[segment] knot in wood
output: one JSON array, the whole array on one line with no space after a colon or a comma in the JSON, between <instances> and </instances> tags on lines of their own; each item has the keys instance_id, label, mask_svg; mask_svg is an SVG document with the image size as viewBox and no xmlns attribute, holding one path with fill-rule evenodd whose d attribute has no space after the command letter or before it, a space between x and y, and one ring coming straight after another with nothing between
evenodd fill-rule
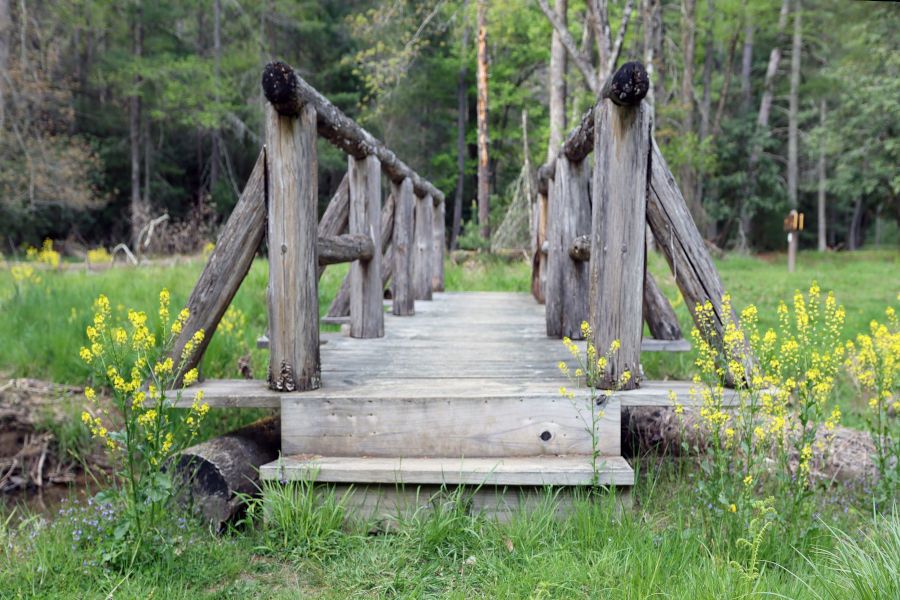
<instances>
[{"instance_id":1,"label":"knot in wood","mask_svg":"<svg viewBox=\"0 0 900 600\"><path fill-rule=\"evenodd\" d=\"M296 75L291 66L281 61L275 61L268 64L265 68L262 75L262 85L265 96L280 114L287 115L296 115L298 107L296 90L297 84Z\"/></svg>"}]
</instances>

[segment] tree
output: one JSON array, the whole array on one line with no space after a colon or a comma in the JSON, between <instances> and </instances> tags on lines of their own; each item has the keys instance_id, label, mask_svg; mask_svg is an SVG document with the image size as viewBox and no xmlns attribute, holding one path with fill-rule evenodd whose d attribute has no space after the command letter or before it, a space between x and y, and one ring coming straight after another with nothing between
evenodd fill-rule
<instances>
[{"instance_id":1,"label":"tree","mask_svg":"<svg viewBox=\"0 0 900 600\"><path fill-rule=\"evenodd\" d=\"M490 192L489 183L488 90L487 24L486 16L487 10L487 0L478 0L477 67L477 88L478 92L477 107L478 149L478 186L477 190L478 206L478 219L481 237L486 240L490 239Z\"/></svg>"}]
</instances>

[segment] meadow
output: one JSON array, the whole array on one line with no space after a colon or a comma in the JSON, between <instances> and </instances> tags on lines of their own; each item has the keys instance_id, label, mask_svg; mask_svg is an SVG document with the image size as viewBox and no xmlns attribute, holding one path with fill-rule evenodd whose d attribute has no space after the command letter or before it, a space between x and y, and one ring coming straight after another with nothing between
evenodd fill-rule
<instances>
[{"instance_id":1,"label":"meadow","mask_svg":"<svg viewBox=\"0 0 900 600\"><path fill-rule=\"evenodd\" d=\"M434 499L429 508L405 515L390 526L351 515L326 487L267 485L242 522L213 532L188 514L174 515L164 533L165 545L123 568L110 557L110 524L116 520L113 507L71 499L49 516L21 506L0 508L0 597L224 598L239 595L250 598L639 598L654 597L739 598L761 596L796 598L900 598L900 518L889 505L873 505L871 482L816 483L802 502L786 495L729 511L728 503L704 505L708 475L689 451L683 457L645 455L634 460L637 473L631 510L622 510L614 492L599 489L583 494L565 518L557 516L557 490L541 490L538 510L517 513L504 525L466 511L466 490L450 490ZM112 312L124 318L127 308L143 309L153 320L160 288L169 289L173 308L185 303L203 260L193 259L173 263L93 272L79 267L56 271L37 269L31 278L14 278L9 268L0 268L0 378L27 377L84 385L90 373L77 354L92 318L92 302L101 292L110 298ZM716 262L738 312L751 303L758 308L760 329L778 326L778 303L791 303L795 290L807 290L813 280L847 309L843 341L868 332L870 320L884 321L885 307L898 305L900 251L875 250L848 254L801 253L796 273L788 274L783 256L768 260L730 255ZM265 354L255 348L256 337L265 331L265 261L257 260L208 350L202 372L209 377L237 377L237 358L249 354L255 377L264 373ZM529 290L529 264L490 257L477 257L447 262L446 281L449 290ZM694 354L645 355L645 373L652 378L690 378L697 370ZM673 304L687 336L692 323L662 258L651 254L650 267ZM835 395L847 425L862 426L867 408L847 381L839 381ZM212 435L259 416L261 411L211 411L202 435ZM346 270L329 266L320 284L320 306L324 313ZM761 501L771 490L792 489L790 482L753 489ZM71 397L73 421L84 401Z\"/></svg>"}]
</instances>

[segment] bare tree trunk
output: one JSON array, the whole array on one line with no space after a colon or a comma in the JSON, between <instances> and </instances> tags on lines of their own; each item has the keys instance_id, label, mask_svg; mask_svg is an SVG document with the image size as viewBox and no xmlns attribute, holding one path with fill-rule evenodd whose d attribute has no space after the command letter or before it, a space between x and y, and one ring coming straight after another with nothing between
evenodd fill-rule
<instances>
[{"instance_id":1,"label":"bare tree trunk","mask_svg":"<svg viewBox=\"0 0 900 600\"><path fill-rule=\"evenodd\" d=\"M651 110L650 114L653 121L652 127L656 129L655 114L655 105L656 97L655 88L657 84L655 75L656 71L655 56L658 40L661 34L661 22L659 18L660 0L643 0L641 6L644 32L643 47L643 60L651 83L647 93L646 100Z\"/></svg>"},{"instance_id":2,"label":"bare tree trunk","mask_svg":"<svg viewBox=\"0 0 900 600\"><path fill-rule=\"evenodd\" d=\"M221 32L221 0L214 0L214 78L215 98L218 105L219 100L219 91L222 53ZM220 137L218 128L215 128L212 132L210 163L209 194L211 195L217 183L219 176L220 150Z\"/></svg>"},{"instance_id":3,"label":"bare tree trunk","mask_svg":"<svg viewBox=\"0 0 900 600\"><path fill-rule=\"evenodd\" d=\"M699 108L700 116L700 126L698 138L699 143L704 141L709 134L710 127L711 101L711 82L713 63L713 35L712 31L715 18L715 9L712 0L707 0L710 13L707 19L707 26L705 34L704 53L703 86L703 93ZM703 188L704 182L702 173L695 172L694 176L696 180L694 195L696 199L697 206L703 207ZM706 238L715 239L716 235L716 225L714 219L707 219ZM706 215L705 208L703 211Z\"/></svg>"},{"instance_id":4,"label":"bare tree trunk","mask_svg":"<svg viewBox=\"0 0 900 600\"><path fill-rule=\"evenodd\" d=\"M790 205L793 209L798 207L798 150L800 66L802 47L801 14L802 7L801 0L795 0L794 15L794 26L792 43L789 106L788 157L787 179Z\"/></svg>"},{"instance_id":5,"label":"bare tree trunk","mask_svg":"<svg viewBox=\"0 0 900 600\"><path fill-rule=\"evenodd\" d=\"M567 57L559 32L554 29L552 36L549 72L549 82L550 94L549 103L550 131L547 155L547 162L553 161L556 155L565 135L566 119L566 84L565 77ZM555 9L558 17L563 24L567 24L567 0L556 0Z\"/></svg>"},{"instance_id":6,"label":"bare tree trunk","mask_svg":"<svg viewBox=\"0 0 900 600\"><path fill-rule=\"evenodd\" d=\"M137 250L139 233L147 218L147 212L141 198L140 163L141 137L141 103L140 90L141 78L139 74L134 77L134 86L129 103L131 155L131 237L133 247ZM138 59L142 56L143 42L142 7L139 1L135 13L135 19L133 28L134 54Z\"/></svg>"},{"instance_id":7,"label":"bare tree trunk","mask_svg":"<svg viewBox=\"0 0 900 600\"><path fill-rule=\"evenodd\" d=\"M858 250L862 244L862 235L861 235L863 215L863 201L862 196L859 196L856 201L852 218L848 233L848 239L847 244L848 250L853 251Z\"/></svg>"},{"instance_id":8,"label":"bare tree trunk","mask_svg":"<svg viewBox=\"0 0 900 600\"><path fill-rule=\"evenodd\" d=\"M486 240L490 239L489 173L488 136L488 74L486 12L487 0L479 0L478 5L477 85L478 91L477 113L478 127L478 216L480 227L480 236Z\"/></svg>"},{"instance_id":9,"label":"bare tree trunk","mask_svg":"<svg viewBox=\"0 0 900 600\"><path fill-rule=\"evenodd\" d=\"M682 80L680 100L684 113L682 121L682 136L694 134L694 87L696 36L696 18L695 14L696 0L681 0L681 39L683 60L682 73ZM696 190L697 177L693 167L690 163L684 163L679 170L679 183L685 200L693 218L700 231L705 231L706 218Z\"/></svg>"},{"instance_id":10,"label":"bare tree trunk","mask_svg":"<svg viewBox=\"0 0 900 600\"><path fill-rule=\"evenodd\" d=\"M467 62L465 56L468 47L470 35L470 28L467 24L463 30L462 45L463 57L458 79L457 94L458 105L457 132L457 183L453 211L450 244L450 249L457 249L461 225L461 215L464 192L465 172L465 155L466 151L465 136L465 131L468 113L466 77L467 79ZM463 12L468 4L466 0Z\"/></svg>"},{"instance_id":11,"label":"bare tree trunk","mask_svg":"<svg viewBox=\"0 0 900 600\"><path fill-rule=\"evenodd\" d=\"M9 0L0 0L0 73L4 75L8 72L10 40L12 29L11 13ZM0 130L3 126L5 121L5 106L6 88L5 77L0 75Z\"/></svg>"},{"instance_id":12,"label":"bare tree trunk","mask_svg":"<svg viewBox=\"0 0 900 600\"><path fill-rule=\"evenodd\" d=\"M752 60L755 28L752 22L752 18L749 13L745 11L745 32L743 44L741 76L741 85L742 103L744 110L749 110L751 99L751 80Z\"/></svg>"},{"instance_id":13,"label":"bare tree trunk","mask_svg":"<svg viewBox=\"0 0 900 600\"><path fill-rule=\"evenodd\" d=\"M823 252L827 250L826 238L826 169L824 145L820 145L817 169L818 185L818 221L817 225L818 245L818 251ZM826 117L826 102L824 98L820 102L820 125L824 128Z\"/></svg>"}]
</instances>

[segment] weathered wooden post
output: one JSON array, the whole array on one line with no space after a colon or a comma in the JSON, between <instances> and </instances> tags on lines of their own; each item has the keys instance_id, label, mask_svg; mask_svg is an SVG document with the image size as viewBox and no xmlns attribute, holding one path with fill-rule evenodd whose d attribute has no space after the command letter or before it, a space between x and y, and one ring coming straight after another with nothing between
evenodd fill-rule
<instances>
[{"instance_id":1,"label":"weathered wooden post","mask_svg":"<svg viewBox=\"0 0 900 600\"><path fill-rule=\"evenodd\" d=\"M643 321L641 312L644 276L645 248L644 233L649 176L651 119L648 107L641 101L649 88L646 72L639 63L625 63L604 87L603 97L595 109L593 203L590 272L590 323L597 352L602 355L609 349L614 340L618 340L621 346L610 358L603 387L614 388L628 370L631 376L623 389L632 389L638 386L640 374L640 356Z\"/></svg>"},{"instance_id":2,"label":"weathered wooden post","mask_svg":"<svg viewBox=\"0 0 900 600\"><path fill-rule=\"evenodd\" d=\"M414 291L416 300L432 300L432 254L434 250L434 244L432 240L433 232L433 200L431 194L416 197L415 224L415 245L416 249L414 265Z\"/></svg>"},{"instance_id":3,"label":"weathered wooden post","mask_svg":"<svg viewBox=\"0 0 900 600\"><path fill-rule=\"evenodd\" d=\"M351 288L350 317L350 336L356 338L375 338L384 336L384 328L382 304L381 269L382 252L380 235L381 227L380 219L381 205L381 176L379 160L373 154L360 159L348 155L348 174L350 182L350 200L349 233L370 237L375 247L371 260L354 260L350 265Z\"/></svg>"},{"instance_id":4,"label":"weathered wooden post","mask_svg":"<svg viewBox=\"0 0 900 600\"><path fill-rule=\"evenodd\" d=\"M446 243L445 238L446 234L445 229L445 202L439 201L433 210L433 242L434 244L432 258L432 289L435 293L444 291L444 251Z\"/></svg>"},{"instance_id":5,"label":"weathered wooden post","mask_svg":"<svg viewBox=\"0 0 900 600\"><path fill-rule=\"evenodd\" d=\"M392 311L394 315L407 316L414 314L413 264L413 242L415 197L413 191L412 183L409 178L405 178L400 185L393 184L393 193L395 204L392 252L393 271L392 276Z\"/></svg>"},{"instance_id":6,"label":"weathered wooden post","mask_svg":"<svg viewBox=\"0 0 900 600\"><path fill-rule=\"evenodd\" d=\"M569 247L577 236L590 233L591 214L590 179L589 161L572 162L562 153L556 160L556 172L549 189L549 204L547 230L548 249L545 294L547 336L552 337L568 337L572 339L582 339L581 323L588 319L588 299L589 287L588 264L569 256Z\"/></svg>"},{"instance_id":7,"label":"weathered wooden post","mask_svg":"<svg viewBox=\"0 0 900 600\"><path fill-rule=\"evenodd\" d=\"M263 87L270 104L266 108L266 145L269 269L267 300L270 356L267 380L270 388L280 391L305 391L320 388L320 372L317 273L317 186L316 109L310 105L291 102L285 106L279 101L290 88L290 79L278 63L271 63L263 73Z\"/></svg>"}]
</instances>

